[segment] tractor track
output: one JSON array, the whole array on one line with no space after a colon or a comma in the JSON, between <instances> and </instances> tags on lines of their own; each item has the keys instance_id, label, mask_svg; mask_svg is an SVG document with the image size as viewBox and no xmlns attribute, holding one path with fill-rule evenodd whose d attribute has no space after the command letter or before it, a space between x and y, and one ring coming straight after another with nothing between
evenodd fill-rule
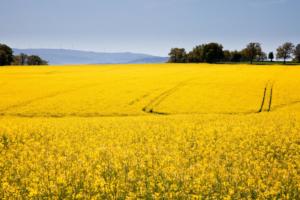
<instances>
[{"instance_id":1,"label":"tractor track","mask_svg":"<svg viewBox=\"0 0 300 200\"><path fill-rule=\"evenodd\" d=\"M103 113L7 113L3 112L1 113L0 114L0 118L3 117L8 117L29 118L73 118L71 117L78 118L92 118L111 117L146 117L151 115L137 113L137 114L116 113L107 114ZM162 116L178 116L183 115L181 116L198 115L225 115L229 116L240 115L244 115L257 114L257 112L236 112L238 113L230 112L213 112L209 113L201 112L192 112L172 113L154 112L150 113L153 115Z\"/></svg>"},{"instance_id":2,"label":"tractor track","mask_svg":"<svg viewBox=\"0 0 300 200\"><path fill-rule=\"evenodd\" d=\"M150 101L147 105L143 107L142 111L148 113L154 114L167 115L167 113L162 112L154 111L154 107L156 107L167 98L171 95L177 91L182 87L186 85L188 82L192 80L193 79L189 79L185 81L183 81L177 84L171 88L167 90L166 90L155 97L151 100Z\"/></svg>"},{"instance_id":3,"label":"tractor track","mask_svg":"<svg viewBox=\"0 0 300 200\"><path fill-rule=\"evenodd\" d=\"M101 83L90 83L88 84L87 84L73 88L59 91L51 93L51 94L46 95L34 98L24 101L20 103L14 104L1 109L0 110L0 114L11 109L27 106L28 105L35 102L47 99L62 95L70 93L83 89L88 88L95 87L99 85L101 85ZM105 71L110 71L114 69L110 69L108 70L102 70Z\"/></svg>"},{"instance_id":4,"label":"tractor track","mask_svg":"<svg viewBox=\"0 0 300 200\"><path fill-rule=\"evenodd\" d=\"M300 104L300 100L295 100L297 101L293 101L289 103L283 104L281 104L273 106L273 110L276 110L281 109L287 107L293 106L299 104Z\"/></svg>"},{"instance_id":5,"label":"tractor track","mask_svg":"<svg viewBox=\"0 0 300 200\"><path fill-rule=\"evenodd\" d=\"M274 81L268 81L264 88L264 89L261 105L257 113L260 113L265 111L270 112L272 108L270 107L272 107L273 97L273 93ZM269 99L266 103L266 98L270 98ZM268 107L264 109L265 106L266 106ZM267 94L268 93L270 94Z\"/></svg>"},{"instance_id":6,"label":"tractor track","mask_svg":"<svg viewBox=\"0 0 300 200\"><path fill-rule=\"evenodd\" d=\"M59 91L43 96L31 99L18 104L12 105L0 110L0 117L6 117L35 118L58 118L77 117L81 118L106 117L127 117L144 116L148 116L145 114L160 115L168 116L179 115L239 115L248 115L257 114L265 112L269 112L286 107L292 106L300 103L300 99L289 103L277 105L272 106L273 96L273 89L274 83L268 81L264 87L263 94L261 103L259 111L251 110L243 112L182 112L172 113L157 111L153 109L162 103L162 102L181 88L187 85L187 83L194 79L189 79L184 81L180 82L172 87L162 92L149 101L147 105L143 107L142 111L143 113L130 114L122 113L82 113L7 113L8 110L15 108L23 107L35 102L77 91L86 88L94 87L100 84L88 84L74 88L66 90ZM151 95L150 91L149 93L144 94L128 103L128 105L132 105L137 103Z\"/></svg>"},{"instance_id":7,"label":"tractor track","mask_svg":"<svg viewBox=\"0 0 300 200\"><path fill-rule=\"evenodd\" d=\"M147 93L135 99L128 103L128 105L132 106L133 105L141 101L151 95L149 94L151 93Z\"/></svg>"},{"instance_id":8,"label":"tractor track","mask_svg":"<svg viewBox=\"0 0 300 200\"><path fill-rule=\"evenodd\" d=\"M26 106L32 103L43 100L50 98L56 97L57 96L66 94L74 92L82 89L91 87L99 85L97 84L86 84L86 85L75 88L70 89L66 90L59 91L43 96L42 96L27 100L17 104L11 105L5 108L1 109L0 108L0 112L4 112L9 110L12 109Z\"/></svg>"},{"instance_id":9,"label":"tractor track","mask_svg":"<svg viewBox=\"0 0 300 200\"><path fill-rule=\"evenodd\" d=\"M175 113L177 114L181 114L185 115L192 114L199 114L199 115L203 114L207 115L208 114L212 114L233 115L242 115L257 114L265 111L270 112L271 110L272 103L273 97L273 91L274 81L269 80L266 84L264 88L264 90L261 104L260 108L258 111L252 110L253 111L237 112L208 112L210 113L204 112L187 112ZM191 81L191 79L187 80L179 83L173 87L167 90L166 90L151 100L142 110L144 112L149 114L162 115L173 115L175 114L165 112L157 111L154 110L154 107L156 107L167 98L179 89L187 84L187 82ZM268 107L264 111L264 108L267 96L269 96ZM298 101L294 103L300 103L300 101ZM269 95L267 95L267 94L270 90Z\"/></svg>"}]
</instances>

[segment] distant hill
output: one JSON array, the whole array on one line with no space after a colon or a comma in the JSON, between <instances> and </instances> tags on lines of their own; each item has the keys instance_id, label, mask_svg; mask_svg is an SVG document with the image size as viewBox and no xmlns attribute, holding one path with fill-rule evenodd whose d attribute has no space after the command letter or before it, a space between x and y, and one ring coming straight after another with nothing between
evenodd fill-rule
<instances>
[{"instance_id":1,"label":"distant hill","mask_svg":"<svg viewBox=\"0 0 300 200\"><path fill-rule=\"evenodd\" d=\"M147 58L143 58L131 61L128 63L163 63L167 62L169 58L167 57L145 57Z\"/></svg>"},{"instance_id":2,"label":"distant hill","mask_svg":"<svg viewBox=\"0 0 300 200\"><path fill-rule=\"evenodd\" d=\"M153 55L134 53L127 52L115 53L106 53L86 51L75 50L61 49L18 49L14 48L13 50L15 55L22 53L33 55L37 55L46 60L52 65L67 64L106 64L129 63L162 63L167 61L168 59L167 57L151 56Z\"/></svg>"}]
</instances>

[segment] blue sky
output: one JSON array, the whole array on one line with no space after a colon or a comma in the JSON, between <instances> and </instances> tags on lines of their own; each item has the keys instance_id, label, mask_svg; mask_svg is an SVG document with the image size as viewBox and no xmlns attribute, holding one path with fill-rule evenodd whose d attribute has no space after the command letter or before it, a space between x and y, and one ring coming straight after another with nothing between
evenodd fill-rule
<instances>
[{"instance_id":1,"label":"blue sky","mask_svg":"<svg viewBox=\"0 0 300 200\"><path fill-rule=\"evenodd\" d=\"M87 50L103 52L122 52L127 51L145 53L156 55L166 56L171 47L184 47L190 51L194 45L209 42L221 42L225 48L231 50L243 48L248 42L255 41L262 43L263 48L266 52L275 50L282 42L289 41L300 44L300 28L299 24L300 14L300 0L295 0L0 0L0 43L5 43L13 47L22 48L58 48Z\"/></svg>"}]
</instances>

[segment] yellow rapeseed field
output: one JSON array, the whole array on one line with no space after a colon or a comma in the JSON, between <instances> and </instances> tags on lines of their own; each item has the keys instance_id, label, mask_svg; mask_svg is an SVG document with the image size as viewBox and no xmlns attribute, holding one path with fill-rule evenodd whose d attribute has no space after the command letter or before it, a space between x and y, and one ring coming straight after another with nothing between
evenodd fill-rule
<instances>
[{"instance_id":1,"label":"yellow rapeseed field","mask_svg":"<svg viewBox=\"0 0 300 200\"><path fill-rule=\"evenodd\" d=\"M4 67L0 69L0 199L300 199L300 67L294 66L213 65L207 64L137 64L135 65L104 65L25 67Z\"/></svg>"}]
</instances>

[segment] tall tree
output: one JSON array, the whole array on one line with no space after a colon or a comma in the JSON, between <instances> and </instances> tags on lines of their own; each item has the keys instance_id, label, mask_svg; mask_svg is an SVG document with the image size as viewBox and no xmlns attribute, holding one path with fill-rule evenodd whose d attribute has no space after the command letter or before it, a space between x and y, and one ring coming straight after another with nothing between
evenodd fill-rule
<instances>
[{"instance_id":1,"label":"tall tree","mask_svg":"<svg viewBox=\"0 0 300 200\"><path fill-rule=\"evenodd\" d=\"M274 58L274 53L272 52L271 51L268 55L268 59L269 58L272 63Z\"/></svg>"},{"instance_id":2,"label":"tall tree","mask_svg":"<svg viewBox=\"0 0 300 200\"><path fill-rule=\"evenodd\" d=\"M298 44L295 49L294 51L294 55L297 62L300 62L300 44Z\"/></svg>"},{"instance_id":3,"label":"tall tree","mask_svg":"<svg viewBox=\"0 0 300 200\"><path fill-rule=\"evenodd\" d=\"M277 48L277 53L276 57L279 59L283 59L284 60L284 64L286 64L286 60L290 58L291 58L291 56L294 50L294 46L291 42L287 42Z\"/></svg>"},{"instance_id":4,"label":"tall tree","mask_svg":"<svg viewBox=\"0 0 300 200\"><path fill-rule=\"evenodd\" d=\"M223 55L223 61L226 62L230 62L232 58L232 55L230 51L228 50L224 50L223 53L224 57Z\"/></svg>"},{"instance_id":5,"label":"tall tree","mask_svg":"<svg viewBox=\"0 0 300 200\"><path fill-rule=\"evenodd\" d=\"M244 52L246 56L250 61L251 65L252 64L254 59L259 55L260 55L262 51L260 43L252 42L251 44L250 42L244 50Z\"/></svg>"},{"instance_id":6,"label":"tall tree","mask_svg":"<svg viewBox=\"0 0 300 200\"><path fill-rule=\"evenodd\" d=\"M11 64L13 60L13 53L12 49L8 46L4 44L0 44L0 66L7 65L11 65Z\"/></svg>"},{"instance_id":7,"label":"tall tree","mask_svg":"<svg viewBox=\"0 0 300 200\"><path fill-rule=\"evenodd\" d=\"M242 53L238 51L234 50L236 51L231 52L231 62L240 62L242 58Z\"/></svg>"},{"instance_id":8,"label":"tall tree","mask_svg":"<svg viewBox=\"0 0 300 200\"><path fill-rule=\"evenodd\" d=\"M266 53L262 51L258 54L257 59L257 61L261 62L265 62L263 61L267 60L267 58L268 58Z\"/></svg>"},{"instance_id":9,"label":"tall tree","mask_svg":"<svg viewBox=\"0 0 300 200\"><path fill-rule=\"evenodd\" d=\"M169 54L170 57L168 62L173 63L185 63L187 60L187 56L186 52L184 48L172 48Z\"/></svg>"},{"instance_id":10,"label":"tall tree","mask_svg":"<svg viewBox=\"0 0 300 200\"><path fill-rule=\"evenodd\" d=\"M223 59L224 55L223 50L223 46L221 44L215 43L208 43L210 44L205 44L203 50L203 58L205 62L211 63L215 63L219 62Z\"/></svg>"},{"instance_id":11,"label":"tall tree","mask_svg":"<svg viewBox=\"0 0 300 200\"><path fill-rule=\"evenodd\" d=\"M204 62L203 55L203 53L204 45L199 45L195 47L194 46L193 50L188 53L188 62L196 63L203 62Z\"/></svg>"}]
</instances>

